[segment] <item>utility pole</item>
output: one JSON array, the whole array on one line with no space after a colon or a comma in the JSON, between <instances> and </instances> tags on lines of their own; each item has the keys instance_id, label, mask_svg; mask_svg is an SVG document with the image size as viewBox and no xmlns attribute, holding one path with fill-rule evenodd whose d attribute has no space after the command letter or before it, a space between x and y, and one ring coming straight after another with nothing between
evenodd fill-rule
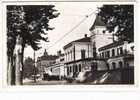
<instances>
[{"instance_id":1,"label":"utility pole","mask_svg":"<svg viewBox=\"0 0 140 100\"><path fill-rule=\"evenodd\" d=\"M114 39L115 35L116 34L112 33L112 38L114 44L115 41L115 37Z\"/></svg>"},{"instance_id":2,"label":"utility pole","mask_svg":"<svg viewBox=\"0 0 140 100\"><path fill-rule=\"evenodd\" d=\"M36 82L36 65L35 62L36 64L35 59L35 49L34 51L34 82Z\"/></svg>"}]
</instances>

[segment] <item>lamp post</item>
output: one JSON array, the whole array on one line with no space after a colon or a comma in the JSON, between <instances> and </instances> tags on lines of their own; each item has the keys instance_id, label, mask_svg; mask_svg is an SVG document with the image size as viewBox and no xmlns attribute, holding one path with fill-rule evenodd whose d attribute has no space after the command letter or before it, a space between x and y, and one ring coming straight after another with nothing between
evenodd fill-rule
<instances>
[{"instance_id":1,"label":"lamp post","mask_svg":"<svg viewBox=\"0 0 140 100\"><path fill-rule=\"evenodd\" d=\"M36 82L36 68L35 55L35 50L34 52L34 82Z\"/></svg>"}]
</instances>

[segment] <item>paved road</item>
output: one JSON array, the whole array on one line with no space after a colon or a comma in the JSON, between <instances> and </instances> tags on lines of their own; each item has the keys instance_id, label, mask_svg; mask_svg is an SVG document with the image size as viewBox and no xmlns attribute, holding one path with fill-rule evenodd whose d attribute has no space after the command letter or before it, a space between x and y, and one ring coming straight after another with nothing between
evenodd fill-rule
<instances>
[{"instance_id":1,"label":"paved road","mask_svg":"<svg viewBox=\"0 0 140 100\"><path fill-rule=\"evenodd\" d=\"M27 79L23 81L23 85L62 85L67 84L67 82L63 80L57 81L51 81L37 80L35 83L34 80L27 80Z\"/></svg>"}]
</instances>

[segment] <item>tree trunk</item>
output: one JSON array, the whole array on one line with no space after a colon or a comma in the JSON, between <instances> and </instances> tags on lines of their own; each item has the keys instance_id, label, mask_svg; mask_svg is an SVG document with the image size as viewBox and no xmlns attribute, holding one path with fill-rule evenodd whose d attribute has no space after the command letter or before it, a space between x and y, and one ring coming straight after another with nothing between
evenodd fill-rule
<instances>
[{"instance_id":1,"label":"tree trunk","mask_svg":"<svg viewBox=\"0 0 140 100\"><path fill-rule=\"evenodd\" d=\"M12 85L12 63L11 65L12 61L11 63L11 57L8 57L8 61L7 74L7 81L8 85Z\"/></svg>"},{"instance_id":2,"label":"tree trunk","mask_svg":"<svg viewBox=\"0 0 140 100\"><path fill-rule=\"evenodd\" d=\"M15 63L15 84L18 85L22 85L23 84L22 80L23 74L23 54L24 50L23 43L23 38L20 36L18 36L16 42L15 51L14 49Z\"/></svg>"},{"instance_id":3,"label":"tree trunk","mask_svg":"<svg viewBox=\"0 0 140 100\"><path fill-rule=\"evenodd\" d=\"M8 61L7 74L7 84L10 85L14 85L15 83L15 72L14 74L15 70L15 66L12 64L14 64L13 61L14 61L13 54L9 55L8 56Z\"/></svg>"},{"instance_id":4,"label":"tree trunk","mask_svg":"<svg viewBox=\"0 0 140 100\"><path fill-rule=\"evenodd\" d=\"M16 85L22 85L22 83L21 76L22 78L21 71L22 73L21 66L22 68L21 61L21 55L19 54L17 55L16 56L15 69L15 81Z\"/></svg>"}]
</instances>

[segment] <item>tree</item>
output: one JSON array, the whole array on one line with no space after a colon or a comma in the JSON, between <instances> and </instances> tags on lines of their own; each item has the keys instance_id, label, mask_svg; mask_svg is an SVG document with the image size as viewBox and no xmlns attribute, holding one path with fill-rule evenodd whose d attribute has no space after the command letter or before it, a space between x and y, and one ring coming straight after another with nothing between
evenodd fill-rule
<instances>
[{"instance_id":1,"label":"tree","mask_svg":"<svg viewBox=\"0 0 140 100\"><path fill-rule=\"evenodd\" d=\"M117 36L119 40L123 40L130 41L130 42L134 41L134 9L133 5L103 5L103 6L99 8L99 13L97 14L101 16L101 20L106 24L106 30L110 32L114 32L116 36Z\"/></svg>"},{"instance_id":2,"label":"tree","mask_svg":"<svg viewBox=\"0 0 140 100\"><path fill-rule=\"evenodd\" d=\"M24 64L23 77L25 78L29 78L33 75L35 75L35 70L37 71L37 69L35 69L37 67L34 67L34 60L32 58L28 57L29 58L25 59Z\"/></svg>"},{"instance_id":3,"label":"tree","mask_svg":"<svg viewBox=\"0 0 140 100\"><path fill-rule=\"evenodd\" d=\"M24 48L29 45L35 50L37 50L41 48L38 43L42 40L47 42L48 38L46 37L45 37L47 35L47 31L50 30L54 29L49 26L49 21L54 18L58 17L59 13L54 9L54 5L38 6L28 5L23 6L12 5L8 6L7 7L7 45L8 51L7 49L8 61L8 84L13 84L20 85L22 84L23 68L23 64ZM41 34L45 35L45 36L41 36L43 35Z\"/></svg>"}]
</instances>

